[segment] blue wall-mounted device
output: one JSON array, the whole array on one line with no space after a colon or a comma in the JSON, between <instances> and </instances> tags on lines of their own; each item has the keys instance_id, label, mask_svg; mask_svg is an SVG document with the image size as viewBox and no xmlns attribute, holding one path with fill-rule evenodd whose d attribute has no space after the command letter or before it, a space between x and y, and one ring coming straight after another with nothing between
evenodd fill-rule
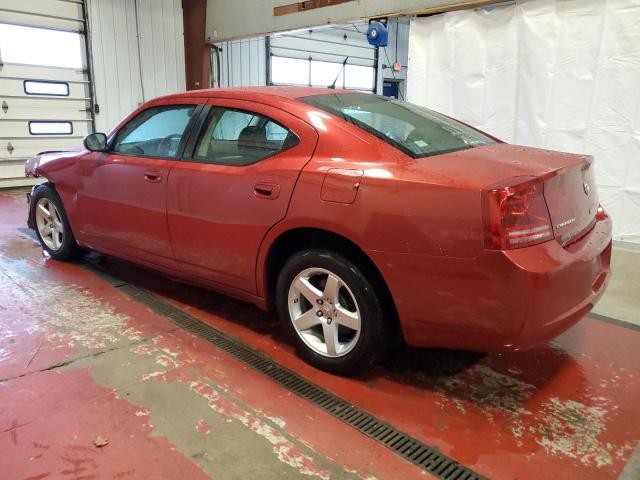
<instances>
[{"instance_id":1,"label":"blue wall-mounted device","mask_svg":"<svg viewBox=\"0 0 640 480\"><path fill-rule=\"evenodd\" d=\"M388 31L386 27L383 23L376 21L372 21L369 25L367 32L367 39L370 44L374 46L383 47L388 46Z\"/></svg>"}]
</instances>

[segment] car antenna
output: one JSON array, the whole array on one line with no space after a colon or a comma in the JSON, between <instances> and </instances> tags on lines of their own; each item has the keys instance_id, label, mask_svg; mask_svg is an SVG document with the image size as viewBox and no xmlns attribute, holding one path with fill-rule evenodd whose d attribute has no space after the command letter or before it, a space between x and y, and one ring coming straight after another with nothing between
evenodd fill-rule
<instances>
[{"instance_id":1,"label":"car antenna","mask_svg":"<svg viewBox=\"0 0 640 480\"><path fill-rule=\"evenodd\" d=\"M336 77L330 86L328 86L329 89L333 89L337 88L335 86L340 75L345 67L346 64L349 58L347 55L342 63L342 65Z\"/></svg>"}]
</instances>

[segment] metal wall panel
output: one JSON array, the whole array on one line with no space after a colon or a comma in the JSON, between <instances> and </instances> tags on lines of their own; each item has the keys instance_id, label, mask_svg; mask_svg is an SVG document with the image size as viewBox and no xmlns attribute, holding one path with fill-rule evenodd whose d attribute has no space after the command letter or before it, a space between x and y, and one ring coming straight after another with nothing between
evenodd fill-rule
<instances>
[{"instance_id":1,"label":"metal wall panel","mask_svg":"<svg viewBox=\"0 0 640 480\"><path fill-rule=\"evenodd\" d=\"M155 97L185 90L185 71L182 9L180 0L88 0L89 14L89 35L91 44L96 102L100 112L95 116L96 130L106 132L110 130L123 118L142 103Z\"/></svg>"},{"instance_id":2,"label":"metal wall panel","mask_svg":"<svg viewBox=\"0 0 640 480\"><path fill-rule=\"evenodd\" d=\"M214 48L212 52L213 57L212 62L212 87L266 86L266 54L265 37L226 42L215 45L220 49L217 56ZM221 78L218 85L218 73Z\"/></svg>"},{"instance_id":3,"label":"metal wall panel","mask_svg":"<svg viewBox=\"0 0 640 480\"><path fill-rule=\"evenodd\" d=\"M91 56L93 71L95 101L100 111L95 114L96 131L104 132L110 130L117 122L143 101L137 43L136 14L134 2L130 0L87 0L89 17L88 27L91 46Z\"/></svg>"},{"instance_id":4,"label":"metal wall panel","mask_svg":"<svg viewBox=\"0 0 640 480\"><path fill-rule=\"evenodd\" d=\"M158 96L185 90L185 66L184 43L182 8L180 0L138 0L138 20L140 39L140 57L142 64L143 92L145 101Z\"/></svg>"}]
</instances>

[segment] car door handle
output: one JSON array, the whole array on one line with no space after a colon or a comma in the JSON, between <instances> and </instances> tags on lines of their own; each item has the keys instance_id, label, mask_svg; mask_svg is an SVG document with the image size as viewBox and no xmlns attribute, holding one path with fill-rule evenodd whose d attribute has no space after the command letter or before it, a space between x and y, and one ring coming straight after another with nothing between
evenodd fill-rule
<instances>
[{"instance_id":1,"label":"car door handle","mask_svg":"<svg viewBox=\"0 0 640 480\"><path fill-rule=\"evenodd\" d=\"M278 184L263 182L259 182L254 185L254 194L256 197L263 198L274 199L279 196L280 188Z\"/></svg>"},{"instance_id":2,"label":"car door handle","mask_svg":"<svg viewBox=\"0 0 640 480\"><path fill-rule=\"evenodd\" d=\"M144 173L144 177L146 181L154 183L158 183L162 181L162 177L161 173L157 172L148 171Z\"/></svg>"}]
</instances>

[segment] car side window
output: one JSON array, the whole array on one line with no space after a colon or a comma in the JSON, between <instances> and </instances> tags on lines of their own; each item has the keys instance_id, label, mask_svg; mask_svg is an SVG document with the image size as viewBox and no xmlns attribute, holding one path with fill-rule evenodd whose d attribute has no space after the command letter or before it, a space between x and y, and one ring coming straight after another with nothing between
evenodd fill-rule
<instances>
[{"instance_id":1,"label":"car side window","mask_svg":"<svg viewBox=\"0 0 640 480\"><path fill-rule=\"evenodd\" d=\"M180 143L197 105L174 105L169 106L153 107L143 111L132 120L119 131L111 148L113 152L136 156L148 156L166 158L177 158Z\"/></svg>"},{"instance_id":2,"label":"car side window","mask_svg":"<svg viewBox=\"0 0 640 480\"><path fill-rule=\"evenodd\" d=\"M243 166L252 164L296 145L299 141L297 136L291 131L270 118L251 112L219 107L213 107L209 114L205 129L198 142L194 156L194 161L226 165Z\"/></svg>"}]
</instances>

